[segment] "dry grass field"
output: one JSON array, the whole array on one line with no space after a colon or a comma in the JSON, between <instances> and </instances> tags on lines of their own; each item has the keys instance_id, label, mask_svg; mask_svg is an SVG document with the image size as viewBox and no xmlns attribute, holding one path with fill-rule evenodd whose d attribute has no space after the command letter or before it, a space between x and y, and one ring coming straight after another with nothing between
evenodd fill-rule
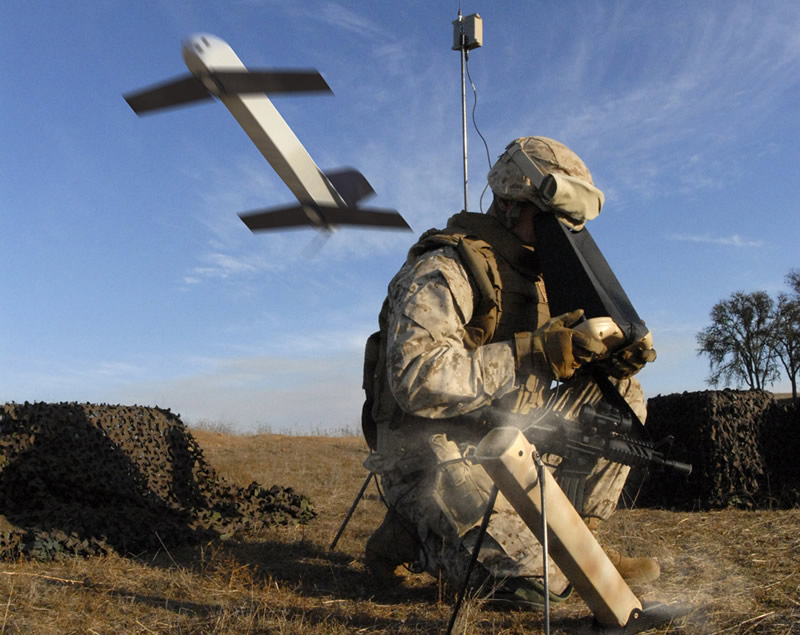
<instances>
[{"instance_id":1,"label":"dry grass field","mask_svg":"<svg viewBox=\"0 0 800 635\"><path fill-rule=\"evenodd\" d=\"M367 449L362 439L346 437L237 436L206 430L192 431L216 471L245 486L252 481L289 486L312 497L319 516L308 526L283 527L236 539L150 553L42 562L0 563L0 635L148 633L169 634L261 634L336 635L342 633L443 633L450 617L453 592L427 576L406 574L404 586L390 593L377 591L364 571L362 553L365 540L382 519L383 507L372 484L333 553L328 547L366 475L361 465ZM621 510L600 529L603 542L633 555L652 554L660 559L663 576L652 585L634 589L642 599L689 605L692 609L684 621L651 632L708 635L800 635L800 510L768 511L673 512L652 510ZM468 600L453 632L497 635L543 632L540 613L496 610ZM579 597L552 608L551 631L554 635L590 632L591 615Z\"/></svg>"}]
</instances>

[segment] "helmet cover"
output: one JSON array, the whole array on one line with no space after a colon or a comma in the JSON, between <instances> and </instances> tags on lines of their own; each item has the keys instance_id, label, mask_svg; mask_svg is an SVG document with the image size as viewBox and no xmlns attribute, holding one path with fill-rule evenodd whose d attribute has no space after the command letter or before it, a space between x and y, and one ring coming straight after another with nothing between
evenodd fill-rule
<instances>
[{"instance_id":1,"label":"helmet cover","mask_svg":"<svg viewBox=\"0 0 800 635\"><path fill-rule=\"evenodd\" d=\"M589 184L592 197L599 195L600 199L594 206L596 210L591 217L596 216L602 203L602 192L594 188L591 173L579 156L563 143L550 138L538 136L530 136L516 139L508 144L504 153L489 171L488 184L496 196L506 199L518 201L530 201L543 208L547 208L530 178L524 174L512 159L508 149L518 143L524 152L539 168L545 174L562 174ZM561 210L553 209L562 221L575 229L580 229L589 217L578 218L568 210Z\"/></svg>"}]
</instances>

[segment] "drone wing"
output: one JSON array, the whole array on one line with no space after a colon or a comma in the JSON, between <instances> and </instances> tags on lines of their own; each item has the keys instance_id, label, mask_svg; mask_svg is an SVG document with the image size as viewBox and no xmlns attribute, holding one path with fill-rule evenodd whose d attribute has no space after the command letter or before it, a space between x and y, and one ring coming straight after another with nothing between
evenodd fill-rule
<instances>
[{"instance_id":1,"label":"drone wing","mask_svg":"<svg viewBox=\"0 0 800 635\"><path fill-rule=\"evenodd\" d=\"M343 207L317 206L317 210L328 225L348 225L389 229L412 230L404 218L395 210L389 209Z\"/></svg>"},{"instance_id":2,"label":"drone wing","mask_svg":"<svg viewBox=\"0 0 800 635\"><path fill-rule=\"evenodd\" d=\"M339 225L346 225L390 229L411 230L409 226L403 218L396 210L386 209L364 209L349 207L322 206L310 203L304 206L297 205L253 211L239 214L245 225L252 231L271 231L292 228L310 227L329 231Z\"/></svg>"},{"instance_id":3,"label":"drone wing","mask_svg":"<svg viewBox=\"0 0 800 635\"><path fill-rule=\"evenodd\" d=\"M260 70L244 70L218 71L181 76L136 92L123 96L134 111L139 114L227 95L264 93L271 94L279 94L313 92L332 92L327 83L317 70L283 71L264 69Z\"/></svg>"},{"instance_id":4,"label":"drone wing","mask_svg":"<svg viewBox=\"0 0 800 635\"><path fill-rule=\"evenodd\" d=\"M321 174L344 201L345 205L331 205L315 202L278 208L243 213L239 215L245 224L253 231L275 230L290 227L311 226L320 229L330 230L332 226L345 225L411 230L410 226L396 210L388 209L363 208L356 206L360 201L374 194L374 190L364 176L352 167Z\"/></svg>"},{"instance_id":5,"label":"drone wing","mask_svg":"<svg viewBox=\"0 0 800 635\"><path fill-rule=\"evenodd\" d=\"M316 224L304 207L300 205L293 205L284 207L265 209L242 213L238 214L247 227L254 232L275 230L289 228L312 227L322 225L321 221Z\"/></svg>"},{"instance_id":6,"label":"drone wing","mask_svg":"<svg viewBox=\"0 0 800 635\"><path fill-rule=\"evenodd\" d=\"M137 115L147 112L213 98L206 87L194 75L184 76L158 84L146 89L122 96Z\"/></svg>"}]
</instances>

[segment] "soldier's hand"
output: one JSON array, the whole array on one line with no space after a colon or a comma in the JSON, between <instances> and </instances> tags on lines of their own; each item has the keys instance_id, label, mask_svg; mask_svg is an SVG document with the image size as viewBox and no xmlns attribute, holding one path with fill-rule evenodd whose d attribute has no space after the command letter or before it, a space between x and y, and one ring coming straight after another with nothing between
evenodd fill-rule
<instances>
[{"instance_id":1,"label":"soldier's hand","mask_svg":"<svg viewBox=\"0 0 800 635\"><path fill-rule=\"evenodd\" d=\"M605 368L609 375L618 379L623 379L632 376L640 371L646 364L656 360L656 350L652 348L651 342L642 339L616 352L606 360L601 361L600 365Z\"/></svg>"},{"instance_id":2,"label":"soldier's hand","mask_svg":"<svg viewBox=\"0 0 800 635\"><path fill-rule=\"evenodd\" d=\"M515 344L518 367L525 369L530 363L532 372L547 372L554 379L560 380L570 378L581 365L603 357L607 352L607 348L602 341L591 335L569 328L576 324L583 314L583 310L578 309L552 318L534 332L515 333Z\"/></svg>"}]
</instances>

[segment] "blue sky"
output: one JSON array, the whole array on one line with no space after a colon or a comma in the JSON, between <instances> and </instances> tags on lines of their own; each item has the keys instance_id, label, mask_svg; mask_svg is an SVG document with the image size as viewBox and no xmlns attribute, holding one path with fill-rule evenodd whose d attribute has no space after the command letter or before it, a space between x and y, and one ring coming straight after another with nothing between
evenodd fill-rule
<instances>
[{"instance_id":1,"label":"blue sky","mask_svg":"<svg viewBox=\"0 0 800 635\"><path fill-rule=\"evenodd\" d=\"M0 102L0 230L3 239L0 251L0 401L82 401L158 405L179 412L187 422L222 422L239 431L332 429L359 425L363 342L374 329L387 285L417 235L463 207L459 54L450 49L458 1L336 2L105 0L81 4L46 1L8 4L0 22L3 92ZM659 359L639 375L648 395L706 389L707 361L696 355L695 334L706 325L713 304L738 290L780 292L787 272L800 266L797 254L800 139L800 3L784 2L513 2L462 2L462 12L483 17L484 46L470 54L470 70L478 95L475 115L493 161L516 136L535 134L557 138L581 154L606 196L606 207L589 228L653 335ZM311 230L252 235L235 213L290 202L293 198L223 106L215 102L137 118L121 95L183 73L181 40L202 31L225 39L248 67L318 67L336 95L274 98L275 104L322 169L353 165L362 171L376 190L375 206L398 208L414 229L414 234L351 229L335 232L326 242ZM470 211L477 211L489 164L482 141L469 125ZM772 389L789 390L785 379Z\"/></svg>"}]
</instances>

